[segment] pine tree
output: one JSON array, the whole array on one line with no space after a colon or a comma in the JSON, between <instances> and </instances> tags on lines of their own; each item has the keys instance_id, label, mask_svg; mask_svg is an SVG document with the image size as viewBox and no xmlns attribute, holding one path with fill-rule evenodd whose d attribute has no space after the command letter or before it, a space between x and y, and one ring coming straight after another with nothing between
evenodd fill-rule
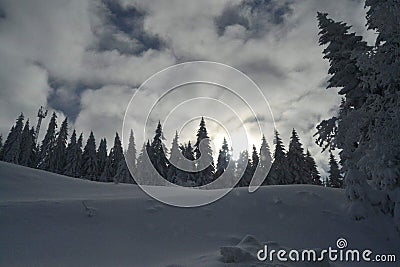
<instances>
[{"instance_id":1,"label":"pine tree","mask_svg":"<svg viewBox=\"0 0 400 267\"><path fill-rule=\"evenodd\" d=\"M107 145L106 138L102 139L101 140L98 149L97 153L98 167L98 172L97 177L101 177L105 167L107 159Z\"/></svg>"},{"instance_id":2,"label":"pine tree","mask_svg":"<svg viewBox=\"0 0 400 267\"><path fill-rule=\"evenodd\" d=\"M275 145L274 160L272 164L271 169L267 176L267 184L274 185L285 184L289 184L293 182L290 178L287 167L287 161L284 146L277 130L275 130Z\"/></svg>"},{"instance_id":3,"label":"pine tree","mask_svg":"<svg viewBox=\"0 0 400 267\"><path fill-rule=\"evenodd\" d=\"M153 177L157 174L154 172L157 172L153 166L150 159L150 154L151 146L149 141L146 142L148 143L143 144L143 146L139 154L137 162L137 178L138 184L145 185L155 185L156 183Z\"/></svg>"},{"instance_id":4,"label":"pine tree","mask_svg":"<svg viewBox=\"0 0 400 267\"><path fill-rule=\"evenodd\" d=\"M106 159L103 171L100 177L100 181L107 182L112 182L114 178L115 175L113 167L114 149L115 148L111 148L109 154Z\"/></svg>"},{"instance_id":5,"label":"pine tree","mask_svg":"<svg viewBox=\"0 0 400 267\"><path fill-rule=\"evenodd\" d=\"M164 138L162 130L162 127L160 122L159 121L156 129L155 134L155 135L151 144L150 150L149 153L150 159L154 167L157 171L162 177L166 178L167 176L168 165L166 156L164 152L166 149L163 143Z\"/></svg>"},{"instance_id":6,"label":"pine tree","mask_svg":"<svg viewBox=\"0 0 400 267\"><path fill-rule=\"evenodd\" d=\"M98 176L98 165L95 138L93 132L91 131L82 155L81 176L82 177L89 180L93 181L98 179L97 174Z\"/></svg>"},{"instance_id":7,"label":"pine tree","mask_svg":"<svg viewBox=\"0 0 400 267\"><path fill-rule=\"evenodd\" d=\"M21 113L17 120L15 125L11 128L10 132L4 144L2 151L2 155L1 157L3 161L17 164L19 163L20 149L21 141L22 137L23 123L24 117L22 113Z\"/></svg>"},{"instance_id":8,"label":"pine tree","mask_svg":"<svg viewBox=\"0 0 400 267\"><path fill-rule=\"evenodd\" d=\"M256 146L254 144L252 149L251 164L252 162L251 167L251 175L254 176L254 174L259 164L259 160L260 161Z\"/></svg>"},{"instance_id":9,"label":"pine tree","mask_svg":"<svg viewBox=\"0 0 400 267\"><path fill-rule=\"evenodd\" d=\"M335 158L332 153L330 153L330 157L329 164L330 168L328 172L329 172L329 186L332 187L337 188L341 188L343 184L342 177L340 171L339 166Z\"/></svg>"},{"instance_id":10,"label":"pine tree","mask_svg":"<svg viewBox=\"0 0 400 267\"><path fill-rule=\"evenodd\" d=\"M177 169L176 174L174 181L175 184L188 187L198 186L197 180L197 176L198 177L196 172L186 171L187 170L194 170L196 169L194 161L195 159L194 149L193 148L190 141L188 143L180 146L181 153L183 156L180 161L179 163L182 168L183 169Z\"/></svg>"},{"instance_id":11,"label":"pine tree","mask_svg":"<svg viewBox=\"0 0 400 267\"><path fill-rule=\"evenodd\" d=\"M227 142L226 138L224 138L222 146L220 150L219 149L219 154L218 156L216 170L215 174L215 178L218 178L228 167L229 162L231 158L229 147Z\"/></svg>"},{"instance_id":12,"label":"pine tree","mask_svg":"<svg viewBox=\"0 0 400 267\"><path fill-rule=\"evenodd\" d=\"M38 153L39 149L36 143L36 132L34 127L31 127L30 131L30 135L32 139L31 146L30 158L29 159L28 166L32 168L36 168L37 166L37 161Z\"/></svg>"},{"instance_id":13,"label":"pine tree","mask_svg":"<svg viewBox=\"0 0 400 267\"><path fill-rule=\"evenodd\" d=\"M317 168L317 167L316 163L314 159L311 155L311 153L307 150L305 159L306 163L306 167L307 177L310 177L311 181L311 184L316 185L322 185L320 174Z\"/></svg>"},{"instance_id":14,"label":"pine tree","mask_svg":"<svg viewBox=\"0 0 400 267\"><path fill-rule=\"evenodd\" d=\"M52 165L52 160L51 155L52 157L53 153L56 141L56 135L57 121L56 123L57 116L55 112L53 112L52 116L49 123L47 131L40 147L40 149L38 161L38 166L39 168L44 170L53 171L54 169Z\"/></svg>"},{"instance_id":15,"label":"pine tree","mask_svg":"<svg viewBox=\"0 0 400 267\"><path fill-rule=\"evenodd\" d=\"M117 183L134 183L130 172L126 163L125 157L119 161L118 166L116 173L116 174L114 177L114 182Z\"/></svg>"},{"instance_id":16,"label":"pine tree","mask_svg":"<svg viewBox=\"0 0 400 267\"><path fill-rule=\"evenodd\" d=\"M135 175L136 171L136 148L135 140L133 130L131 130L130 133L128 148L126 152L126 156L125 156L128 163L129 168L133 175Z\"/></svg>"},{"instance_id":17,"label":"pine tree","mask_svg":"<svg viewBox=\"0 0 400 267\"><path fill-rule=\"evenodd\" d=\"M297 184L307 184L311 183L311 179L308 175L305 157L304 152L297 133L294 128L292 131L292 135L290 139L289 148L287 155L287 164L289 171L290 180Z\"/></svg>"},{"instance_id":18,"label":"pine tree","mask_svg":"<svg viewBox=\"0 0 400 267\"><path fill-rule=\"evenodd\" d=\"M237 161L235 172L235 176L237 179L240 175L240 179L237 184L238 187L248 187L252 178L253 174L252 173L252 163L247 150L240 152L239 158Z\"/></svg>"},{"instance_id":19,"label":"pine tree","mask_svg":"<svg viewBox=\"0 0 400 267\"><path fill-rule=\"evenodd\" d=\"M67 147L66 152L66 162L67 162L64 168L64 175L75 177L77 178L81 176L81 170L82 152L82 148L83 136L81 133L80 136L77 141L76 138L76 131L74 130L71 136L70 141Z\"/></svg>"},{"instance_id":20,"label":"pine tree","mask_svg":"<svg viewBox=\"0 0 400 267\"><path fill-rule=\"evenodd\" d=\"M18 163L21 165L26 166L30 166L31 156L33 143L34 141L34 136L32 136L32 133L29 124L29 118L26 122L22 132L22 134L20 146L20 151Z\"/></svg>"},{"instance_id":21,"label":"pine tree","mask_svg":"<svg viewBox=\"0 0 400 267\"><path fill-rule=\"evenodd\" d=\"M68 122L67 118L65 118L61 125L61 126L56 139L54 148L51 154L51 159L52 171L56 172L61 174L64 171L66 163L66 151L68 136Z\"/></svg>"},{"instance_id":22,"label":"pine tree","mask_svg":"<svg viewBox=\"0 0 400 267\"><path fill-rule=\"evenodd\" d=\"M196 184L199 186L207 184L213 181L215 170L214 163L211 146L210 145L210 139L209 139L204 119L202 116L197 135L197 140L194 146L194 150L196 159L200 159L201 156L200 167L207 166L204 170L198 171L197 175ZM203 155L201 154L201 150L203 150ZM200 149L200 144L201 146L202 149Z\"/></svg>"},{"instance_id":23,"label":"pine tree","mask_svg":"<svg viewBox=\"0 0 400 267\"><path fill-rule=\"evenodd\" d=\"M260 149L259 158L259 166L261 173L265 173L265 176L267 176L272 164L272 159L270 149L266 139L264 135L263 135ZM266 177L263 177L263 181L262 184L265 185L267 184L267 181Z\"/></svg>"},{"instance_id":24,"label":"pine tree","mask_svg":"<svg viewBox=\"0 0 400 267\"><path fill-rule=\"evenodd\" d=\"M174 138L172 142L170 153L169 164L167 173L167 177L166 179L173 184L176 178L178 169L175 165L179 164L182 155L181 151L179 147L179 139L178 132L176 132Z\"/></svg>"}]
</instances>

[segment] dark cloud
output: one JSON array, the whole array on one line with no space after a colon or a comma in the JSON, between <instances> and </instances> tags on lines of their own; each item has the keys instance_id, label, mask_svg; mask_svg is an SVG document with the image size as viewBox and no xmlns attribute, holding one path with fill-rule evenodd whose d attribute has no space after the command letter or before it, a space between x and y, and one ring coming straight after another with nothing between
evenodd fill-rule
<instances>
[{"instance_id":1,"label":"dark cloud","mask_svg":"<svg viewBox=\"0 0 400 267\"><path fill-rule=\"evenodd\" d=\"M228 26L237 25L243 26L248 32L250 37L261 37L273 26L281 24L284 22L286 16L292 12L290 5L291 1L258 0L243 0L241 3L233 5L231 4L226 7L220 16L215 18L215 22L218 34L223 35Z\"/></svg>"},{"instance_id":2,"label":"dark cloud","mask_svg":"<svg viewBox=\"0 0 400 267\"><path fill-rule=\"evenodd\" d=\"M102 18L100 21L96 20L92 20L92 28L97 39L95 50L101 51L116 50L123 54L131 54L138 55L149 49L161 50L164 46L164 42L157 36L146 32L143 25L146 14L144 10L140 9L133 5L122 5L119 1L107 0L103 0L100 2L95 2L94 7L96 14Z\"/></svg>"}]
</instances>

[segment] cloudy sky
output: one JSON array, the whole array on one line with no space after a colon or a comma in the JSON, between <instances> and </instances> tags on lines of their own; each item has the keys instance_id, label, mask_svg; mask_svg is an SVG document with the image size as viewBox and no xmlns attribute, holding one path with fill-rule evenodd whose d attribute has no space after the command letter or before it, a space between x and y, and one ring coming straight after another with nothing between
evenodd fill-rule
<instances>
[{"instance_id":1,"label":"cloudy sky","mask_svg":"<svg viewBox=\"0 0 400 267\"><path fill-rule=\"evenodd\" d=\"M67 116L72 127L87 134L92 129L98 138L106 136L110 144L115 131L120 131L123 117L129 101L140 85L153 74L169 66L187 61L202 60L218 62L232 66L246 74L261 88L271 107L277 128L286 144L292 128L296 128L305 147L311 150L321 167L326 166L326 155L319 155L320 149L314 145L312 136L319 121L335 113L339 100L335 89L325 91L328 64L322 57L322 47L318 46L316 11L328 12L332 18L345 21L353 25L352 29L372 43L375 34L365 31L365 12L362 1L350 0L299 0L201 1L169 0L114 1L104 0L0 0L0 133L6 136L18 113L23 112L35 125L37 108L42 105L57 113L61 119ZM148 112L140 104L132 108L137 116L146 116ZM215 138L221 138L223 132L210 121L210 133L214 131ZM185 110L194 116L200 114L195 104ZM254 96L251 105L256 107L266 104ZM165 141L170 145L172 132L167 132ZM181 121L175 128L179 130L187 121ZM272 147L272 135L268 132L268 141ZM48 117L42 127L47 127ZM182 131L184 141L188 138ZM195 122L186 125L197 126Z\"/></svg>"}]
</instances>

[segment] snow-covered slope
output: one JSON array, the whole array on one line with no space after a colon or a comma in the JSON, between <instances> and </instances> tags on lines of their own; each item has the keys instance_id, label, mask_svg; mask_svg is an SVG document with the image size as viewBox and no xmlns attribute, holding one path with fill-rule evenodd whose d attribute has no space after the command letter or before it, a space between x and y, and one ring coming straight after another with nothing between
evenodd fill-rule
<instances>
[{"instance_id":1,"label":"snow-covered slope","mask_svg":"<svg viewBox=\"0 0 400 267\"><path fill-rule=\"evenodd\" d=\"M164 205L150 198L136 186L132 185L98 183L71 178L0 162L0 266L136 266L140 267L227 266L266 266L256 262L222 263L221 251L228 252L247 235L252 235L241 242L242 246L275 241L277 246L283 246L297 249L335 247L336 240L341 237L346 238L351 248L368 248L377 253L399 253L399 239L389 221L379 216L362 221L354 221L346 216L347 205L343 191L313 186L273 186L265 187L251 194L245 189L236 189L220 200L210 205L198 208L178 208ZM308 265L311 266L353 266L349 263L340 264L336 263L328 265ZM173 189L167 187L165 191L173 197ZM395 264L386 263L381 266L400 266ZM364 262L358 266L365 266Z\"/></svg>"}]
</instances>

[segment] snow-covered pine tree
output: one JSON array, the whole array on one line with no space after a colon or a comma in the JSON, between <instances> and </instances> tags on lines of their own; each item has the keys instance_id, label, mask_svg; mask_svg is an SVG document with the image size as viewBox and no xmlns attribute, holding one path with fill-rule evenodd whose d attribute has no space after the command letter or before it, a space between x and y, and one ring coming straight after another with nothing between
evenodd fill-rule
<instances>
[{"instance_id":1,"label":"snow-covered pine tree","mask_svg":"<svg viewBox=\"0 0 400 267\"><path fill-rule=\"evenodd\" d=\"M102 138L100 142L97 153L98 167L98 172L97 177L101 177L105 167L107 159L107 143L106 138Z\"/></svg>"},{"instance_id":2,"label":"snow-covered pine tree","mask_svg":"<svg viewBox=\"0 0 400 267\"><path fill-rule=\"evenodd\" d=\"M275 142L274 160L271 167L270 171L267 176L267 184L273 185L288 184L292 183L293 182L290 178L287 166L287 162L285 150L283 143L281 139L277 130L275 130L275 137L274 144Z\"/></svg>"},{"instance_id":3,"label":"snow-covered pine tree","mask_svg":"<svg viewBox=\"0 0 400 267\"><path fill-rule=\"evenodd\" d=\"M32 139L31 147L31 151L28 165L29 167L36 168L37 166L37 158L39 149L36 143L36 132L34 127L31 127L30 131L30 135Z\"/></svg>"},{"instance_id":4,"label":"snow-covered pine tree","mask_svg":"<svg viewBox=\"0 0 400 267\"><path fill-rule=\"evenodd\" d=\"M303 148L297 133L295 129L293 129L292 134L290 139L289 148L287 155L287 164L289 172L289 176L291 181L296 184L310 184L312 179L308 175L305 157Z\"/></svg>"},{"instance_id":5,"label":"snow-covered pine tree","mask_svg":"<svg viewBox=\"0 0 400 267\"><path fill-rule=\"evenodd\" d=\"M105 182L112 182L114 178L113 178L115 175L113 168L113 163L114 153L113 149L115 148L111 148L109 154L106 159L103 171L100 177L100 181Z\"/></svg>"},{"instance_id":6,"label":"snow-covered pine tree","mask_svg":"<svg viewBox=\"0 0 400 267\"><path fill-rule=\"evenodd\" d=\"M311 181L311 184L316 185L322 185L322 183L320 179L321 177L319 172L315 161L308 149L307 150L305 158L306 165L307 177L310 177Z\"/></svg>"},{"instance_id":7,"label":"snow-covered pine tree","mask_svg":"<svg viewBox=\"0 0 400 267\"><path fill-rule=\"evenodd\" d=\"M252 163L251 166L251 176L253 176L256 170L260 160L259 157L256 146L253 144L252 150L251 163Z\"/></svg>"},{"instance_id":8,"label":"snow-covered pine tree","mask_svg":"<svg viewBox=\"0 0 400 267\"><path fill-rule=\"evenodd\" d=\"M38 168L45 170L52 171L54 170L52 164L52 156L56 141L57 116L55 112L53 112L52 116L49 123L47 131L40 147L38 162Z\"/></svg>"},{"instance_id":9,"label":"snow-covered pine tree","mask_svg":"<svg viewBox=\"0 0 400 267\"><path fill-rule=\"evenodd\" d=\"M19 162L20 148L22 136L22 131L24 126L23 123L24 117L22 113L21 113L17 120L15 124L11 129L9 134L4 144L2 151L2 155L1 157L3 161L18 164Z\"/></svg>"},{"instance_id":10,"label":"snow-covered pine tree","mask_svg":"<svg viewBox=\"0 0 400 267\"><path fill-rule=\"evenodd\" d=\"M330 152L329 167L330 165L329 174L329 178L328 176L329 182L329 186L332 187L337 188L341 188L343 185L343 179L341 175L339 166L333 154L331 153Z\"/></svg>"},{"instance_id":11,"label":"snow-covered pine tree","mask_svg":"<svg viewBox=\"0 0 400 267\"><path fill-rule=\"evenodd\" d=\"M64 168L64 175L75 177L77 178L81 176L81 170L82 152L82 148L83 136L81 133L77 141L76 139L76 131L74 130L71 136L70 141L67 147L66 152L66 164Z\"/></svg>"},{"instance_id":12,"label":"snow-covered pine tree","mask_svg":"<svg viewBox=\"0 0 400 267\"><path fill-rule=\"evenodd\" d=\"M98 165L95 138L93 132L91 131L83 152L82 156L81 171L81 177L92 181L94 180L98 180Z\"/></svg>"},{"instance_id":13,"label":"snow-covered pine tree","mask_svg":"<svg viewBox=\"0 0 400 267\"><path fill-rule=\"evenodd\" d=\"M204 119L202 116L197 135L197 140L194 146L194 150L196 159L198 159L202 156L201 165L209 165L205 169L197 172L196 177L196 185L199 186L207 184L213 181L215 170L213 157L212 150L210 144L210 139L209 139ZM204 154L205 155L201 155L200 148L200 143L202 143L202 149Z\"/></svg>"},{"instance_id":14,"label":"snow-covered pine tree","mask_svg":"<svg viewBox=\"0 0 400 267\"><path fill-rule=\"evenodd\" d=\"M134 183L133 179L126 163L125 157L122 157L124 158L120 160L118 166L116 173L116 174L114 177L114 183Z\"/></svg>"},{"instance_id":15,"label":"snow-covered pine tree","mask_svg":"<svg viewBox=\"0 0 400 267\"><path fill-rule=\"evenodd\" d=\"M215 174L215 178L217 178L227 169L229 162L231 158L229 147L227 141L225 137L223 140L223 142L221 148L219 151L219 155L218 156L216 170Z\"/></svg>"},{"instance_id":16,"label":"snow-covered pine tree","mask_svg":"<svg viewBox=\"0 0 400 267\"><path fill-rule=\"evenodd\" d=\"M266 139L264 135L263 134L260 150L259 157L260 169L263 173L267 173L270 169L272 164L272 159L270 149ZM268 181L265 176L262 184L265 185L266 185Z\"/></svg>"},{"instance_id":17,"label":"snow-covered pine tree","mask_svg":"<svg viewBox=\"0 0 400 267\"><path fill-rule=\"evenodd\" d=\"M125 155L126 161L129 167L129 170L133 173L131 174L135 175L136 171L136 148L135 140L133 130L131 130L130 133L129 139L128 148Z\"/></svg>"},{"instance_id":18,"label":"snow-covered pine tree","mask_svg":"<svg viewBox=\"0 0 400 267\"><path fill-rule=\"evenodd\" d=\"M176 177L174 181L175 184L182 186L190 187L197 186L196 180L197 178L197 173L195 172L191 172L180 169L177 169L176 173ZM180 146L181 153L188 161L183 162L183 158L180 164L184 169L195 170L195 166L194 162L195 158L194 150L192 146L190 141L189 140L188 144L184 144Z\"/></svg>"},{"instance_id":19,"label":"snow-covered pine tree","mask_svg":"<svg viewBox=\"0 0 400 267\"><path fill-rule=\"evenodd\" d=\"M58 173L63 173L66 163L66 150L68 139L68 122L67 118L65 118L61 125L60 129L57 135L54 148L51 155L51 159L52 171Z\"/></svg>"},{"instance_id":20,"label":"snow-covered pine tree","mask_svg":"<svg viewBox=\"0 0 400 267\"><path fill-rule=\"evenodd\" d=\"M172 142L170 153L169 164L166 178L169 182L174 183L175 179L176 179L177 173L178 168L174 165L179 164L182 154L179 147L179 136L177 130L176 132Z\"/></svg>"},{"instance_id":21,"label":"snow-covered pine tree","mask_svg":"<svg viewBox=\"0 0 400 267\"><path fill-rule=\"evenodd\" d=\"M165 154L164 151L166 152L166 149L163 143L164 138L160 121L159 120L157 127L155 131L155 135L151 144L150 150L149 153L150 159L154 167L161 176L165 178L167 177L168 166L168 162Z\"/></svg>"},{"instance_id":22,"label":"snow-covered pine tree","mask_svg":"<svg viewBox=\"0 0 400 267\"><path fill-rule=\"evenodd\" d=\"M237 184L238 187L248 187L252 178L252 163L247 150L241 152L238 159L236 164L235 175L237 178L241 175L240 179Z\"/></svg>"},{"instance_id":23,"label":"snow-covered pine tree","mask_svg":"<svg viewBox=\"0 0 400 267\"><path fill-rule=\"evenodd\" d=\"M383 1L371 0L366 0L368 28L374 30L378 33L375 46L363 52L356 43L349 49L361 74L350 73L346 77L343 87L350 83L346 80L354 77L360 80L356 88L359 94L364 93L358 98L364 100L360 106L352 103L359 103L352 94L346 92L336 124L336 131L332 131L330 140L319 132L330 132L326 128L318 129L319 142L341 149L340 155L345 179L346 193L352 204L350 209L353 215L357 219L365 218L371 209L377 207L382 211L393 215L400 230L400 215L399 186L400 161L397 156L400 152L400 142L398 133L400 129L400 113L399 74L400 70L399 55L399 18L400 6L397 0L387 0ZM347 42L350 34L333 34L333 38L328 42ZM348 60L342 51L347 51L342 47L337 47L335 51L343 54L335 61ZM367 183L368 179L372 179L372 183ZM331 73L336 75L337 70ZM330 30L326 26L325 31ZM398 209L399 214L395 214Z\"/></svg>"},{"instance_id":24,"label":"snow-covered pine tree","mask_svg":"<svg viewBox=\"0 0 400 267\"><path fill-rule=\"evenodd\" d=\"M26 122L22 132L20 147L19 159L18 161L19 165L25 166L29 166L30 164L32 150L32 146L34 141L34 136L31 135L31 130L29 124L29 118Z\"/></svg>"}]
</instances>

